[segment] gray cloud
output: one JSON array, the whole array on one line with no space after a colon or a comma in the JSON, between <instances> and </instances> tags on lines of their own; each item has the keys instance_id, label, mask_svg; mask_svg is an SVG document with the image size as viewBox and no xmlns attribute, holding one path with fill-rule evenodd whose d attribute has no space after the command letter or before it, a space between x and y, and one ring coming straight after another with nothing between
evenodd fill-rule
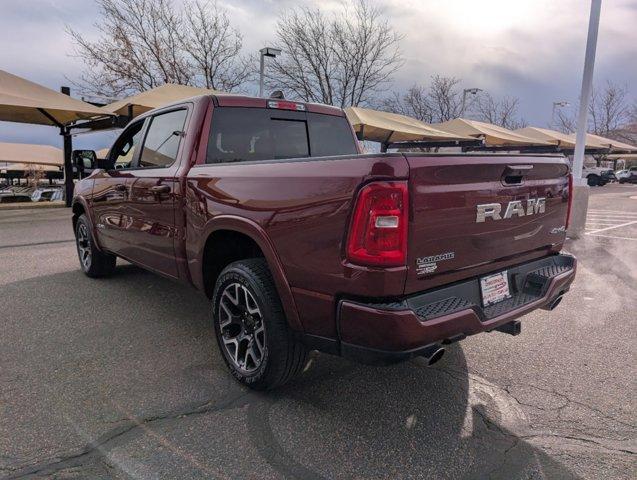
<instances>
[{"instance_id":1,"label":"gray cloud","mask_svg":"<svg viewBox=\"0 0 637 480\"><path fill-rule=\"evenodd\" d=\"M462 78L464 86L484 88L494 95L512 95L520 97L522 115L532 123L544 126L549 119L551 105L554 100L566 100L576 104L579 92L588 18L589 1L580 0L377 0L394 28L404 36L401 46L406 60L405 65L395 76L395 88L404 89L415 83L426 83L432 74L452 75ZM67 25L90 36L98 35L93 24L98 20L96 4L89 0L22 0L3 2L0 20L0 68L56 89L76 78L83 67L81 61L73 56L73 48L65 29ZM628 86L634 97L637 86L637 0L616 0L603 3L597 57L595 79L598 84L608 79ZM243 33L245 51L254 51L273 40L277 16L283 11L298 5L319 6L329 12L338 9L342 3L337 0L219 0L228 10L234 24ZM0 123L0 140L59 145L60 140L54 128L28 126ZM101 148L111 142L112 134L78 136L76 142L79 146Z\"/></svg>"}]
</instances>

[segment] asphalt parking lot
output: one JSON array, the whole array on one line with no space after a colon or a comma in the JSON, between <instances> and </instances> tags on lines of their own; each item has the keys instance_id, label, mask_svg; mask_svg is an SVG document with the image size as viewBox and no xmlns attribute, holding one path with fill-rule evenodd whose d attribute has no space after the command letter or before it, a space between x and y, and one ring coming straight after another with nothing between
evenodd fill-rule
<instances>
[{"instance_id":1,"label":"asphalt parking lot","mask_svg":"<svg viewBox=\"0 0 637 480\"><path fill-rule=\"evenodd\" d=\"M206 299L193 290L122 263L113 278L91 281L80 272L67 209L0 211L0 478L121 479L199 478L232 479L419 479L423 478L518 479L633 479L636 473L637 239L637 185L609 185L592 189L586 235L578 241L569 241L566 249L579 257L579 271L572 290L554 312L537 311L524 318L522 335L513 337L499 333L477 335L451 347L442 361L429 369L419 360L389 367L369 367L315 353L301 377L274 393L254 393L237 385L226 371L214 340Z\"/></svg>"}]
</instances>

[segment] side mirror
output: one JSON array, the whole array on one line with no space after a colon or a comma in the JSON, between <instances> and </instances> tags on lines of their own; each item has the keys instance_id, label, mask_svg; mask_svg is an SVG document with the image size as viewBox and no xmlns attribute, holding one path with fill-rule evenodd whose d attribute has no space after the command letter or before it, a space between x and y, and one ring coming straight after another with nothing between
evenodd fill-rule
<instances>
[{"instance_id":1,"label":"side mirror","mask_svg":"<svg viewBox=\"0 0 637 480\"><path fill-rule=\"evenodd\" d=\"M91 150L74 150L72 153L72 162L78 173L82 173L87 170L91 170L97 167L97 159L95 151Z\"/></svg>"}]
</instances>

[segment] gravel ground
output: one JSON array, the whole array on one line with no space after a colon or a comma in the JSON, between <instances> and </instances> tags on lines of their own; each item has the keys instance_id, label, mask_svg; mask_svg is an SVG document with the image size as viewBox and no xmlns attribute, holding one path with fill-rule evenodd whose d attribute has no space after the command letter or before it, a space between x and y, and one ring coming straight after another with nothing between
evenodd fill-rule
<instances>
[{"instance_id":1,"label":"gravel ground","mask_svg":"<svg viewBox=\"0 0 637 480\"><path fill-rule=\"evenodd\" d=\"M419 360L384 368L367 367L323 354L313 354L303 375L277 392L262 395L242 388L228 376L213 338L206 299L194 291L122 262L114 277L104 280L89 280L79 271L67 209L0 211L0 304L2 328L0 338L0 478L121 479L125 478L318 479L496 478L501 479L636 478L636 430L637 244L637 186L610 185L592 189L587 235L566 247L579 258L579 272L571 291L555 312L536 311L524 318L522 335L513 337L498 333L477 335L451 347L444 359L429 369Z\"/></svg>"}]
</instances>

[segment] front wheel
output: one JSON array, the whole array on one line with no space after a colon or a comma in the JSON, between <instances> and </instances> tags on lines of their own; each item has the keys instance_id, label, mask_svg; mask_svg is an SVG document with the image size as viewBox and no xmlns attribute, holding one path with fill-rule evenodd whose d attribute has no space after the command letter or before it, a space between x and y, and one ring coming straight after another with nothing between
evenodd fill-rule
<instances>
[{"instance_id":1,"label":"front wheel","mask_svg":"<svg viewBox=\"0 0 637 480\"><path fill-rule=\"evenodd\" d=\"M233 376L241 383L251 388L260 390L271 389L283 384L301 371L307 361L307 350L299 341L294 338L288 326L282 306L266 261L260 257L231 263L221 273L217 280L212 297L213 319L217 341L225 361Z\"/></svg>"},{"instance_id":2,"label":"front wheel","mask_svg":"<svg viewBox=\"0 0 637 480\"><path fill-rule=\"evenodd\" d=\"M82 271L88 276L94 278L110 275L114 271L116 264L116 256L109 253L103 252L96 248L95 242L91 232L91 227L87 215L83 214L78 217L75 230L76 238L76 245Z\"/></svg>"}]
</instances>

